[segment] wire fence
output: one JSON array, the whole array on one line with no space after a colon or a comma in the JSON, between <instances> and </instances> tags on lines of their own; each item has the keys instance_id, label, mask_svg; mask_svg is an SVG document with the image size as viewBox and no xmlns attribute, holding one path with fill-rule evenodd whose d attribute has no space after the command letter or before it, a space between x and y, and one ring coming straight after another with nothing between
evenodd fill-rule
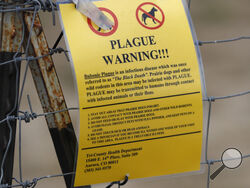
<instances>
[{"instance_id":1,"label":"wire fence","mask_svg":"<svg viewBox=\"0 0 250 188\"><path fill-rule=\"evenodd\" d=\"M56 53L64 53L68 60L67 51L62 48L56 48L58 41L56 41L56 45L51 49L49 53L38 57L29 56L28 51L30 44L31 37L31 33L29 33L26 49L25 48L23 54L21 50L24 42L24 22L20 15L21 12L26 11L33 11L33 17L32 21L31 28L34 27L34 22L36 14L40 11L47 11L52 13L53 24L55 24L55 12L57 9L55 4L50 0L43 1L37 0L29 0L24 3L17 3L19 2L12 3L0 2L0 13L12 12L16 12L19 17L21 21L23 30L22 39L18 47L18 51L14 55L13 59L5 62L1 62L0 66L6 65L11 63L15 65L16 73L16 78L18 78L20 74L18 70L17 63L25 63L25 69L22 82L20 91L20 95L15 97L15 103L11 111L7 114L5 118L0 120L0 127L3 123L7 123L9 131L9 138L8 142L0 168L0 188L21 187L25 188L30 187L34 188L39 182L45 179L54 178L71 175L76 172L70 172L62 174L42 176L43 177L35 177L32 181L27 180L23 180L22 173L22 157L21 153L22 149L22 135L21 128L23 122L28 123L37 118L66 111L75 110L79 110L79 108L69 108L57 111L45 113L38 114L33 111L32 104L28 95L27 98L29 106L29 110L25 111L26 112L20 110L20 104L23 99L23 92L26 81L28 68L31 61L40 59L45 57L54 55ZM18 121L19 131L19 143L18 147L19 155L19 178L13 178L13 181L17 184L10 185L1 183L3 180L4 166L6 159L7 154L9 150L10 144L12 140L12 130L10 122L15 120ZM250 94L250 90L239 93L225 96L214 97L212 96L207 96L206 92L205 90L205 95L204 102L208 103L207 125L205 145L205 160L200 164L207 165L207 181L206 186L209 188L210 186L211 165L222 162L222 159L208 159L208 143L212 108L212 104L220 100L230 99L236 97L241 97ZM198 41L197 45L201 46L209 44L226 43L233 42L241 40L246 40L250 39L250 36L240 36L238 37L223 40L205 41ZM128 181L124 181L123 183L116 182L112 182L108 187L110 187L115 184L123 185ZM15 116L11 115L15 110L17 106L17 115ZM242 157L244 158L250 158L250 153ZM191 0L188 0L188 7L191 8ZM18 85L18 79L16 79L16 85ZM18 55L21 53L21 57Z\"/></svg>"}]
</instances>

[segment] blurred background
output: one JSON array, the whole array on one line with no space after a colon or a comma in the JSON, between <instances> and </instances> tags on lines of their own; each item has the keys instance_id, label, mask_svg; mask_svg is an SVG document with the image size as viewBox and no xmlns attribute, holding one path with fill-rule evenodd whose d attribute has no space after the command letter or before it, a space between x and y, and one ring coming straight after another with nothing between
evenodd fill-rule
<instances>
[{"instance_id":1,"label":"blurred background","mask_svg":"<svg viewBox=\"0 0 250 188\"><path fill-rule=\"evenodd\" d=\"M200 47L203 61L207 91L209 96L219 96L228 95L248 90L250 90L250 40L243 40L237 42L221 44L214 44L204 45ZM198 39L202 41L209 40L217 40L250 35L250 0L212 0L206 1L196 0L192 0L191 9L191 15ZM218 101L212 105L212 111L209 140L208 159L220 159L222 152L229 147L234 147L239 149L243 155L250 154L250 95L236 98ZM44 118L38 118L29 124L23 124L22 133L23 178L31 180L36 177L52 174L60 174L61 172L47 126ZM171 178L161 178L156 180L152 179L144 181L139 180L131 181L124 187L133 188L201 188L206 187L206 181L207 175L206 170L203 174ZM225 169L210 185L211 188L233 188L237 187L242 188L250 187L250 159L244 159L240 167L234 170ZM61 83L68 107L77 107L77 100L74 91L73 77L70 64L66 61L64 56L55 54L53 57L58 75ZM61 31L61 27L58 18L56 26L52 26L51 14L41 12L40 16L42 20L43 26L50 46L52 46ZM31 95L31 99L35 113L43 112L30 73L25 87L24 96ZM46 179L38 183L37 188L50 188L57 187L64 188L65 186L63 178ZM18 167L18 152L16 149L14 176L19 178ZM77 113L72 111L71 114L73 125L76 125ZM28 109L27 99L24 98L21 109ZM221 164L217 163L211 166L211 172L214 172ZM59 46L66 48L63 40ZM95 187L105 187L102 185L96 185Z\"/></svg>"}]
</instances>

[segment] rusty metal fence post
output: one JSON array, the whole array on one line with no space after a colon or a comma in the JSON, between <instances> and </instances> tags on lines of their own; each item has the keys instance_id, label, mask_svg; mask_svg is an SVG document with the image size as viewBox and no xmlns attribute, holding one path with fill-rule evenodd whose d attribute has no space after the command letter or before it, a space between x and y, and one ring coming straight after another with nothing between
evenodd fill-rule
<instances>
[{"instance_id":1,"label":"rusty metal fence post","mask_svg":"<svg viewBox=\"0 0 250 188\"><path fill-rule=\"evenodd\" d=\"M19 80L20 64L16 62L1 66L0 67L0 119L4 118L8 115L16 115L17 111L18 92ZM0 13L0 59L0 63L13 59L13 57L18 55L19 43L20 45L22 32L20 20L15 12L10 12L6 13ZM9 128L7 122L3 123L0 127L0 165L3 166L3 181L2 183L11 185L12 181L13 168L14 158L15 138L16 132L16 121L10 121L10 125L11 131ZM9 142L10 135L13 138L10 143ZM6 157L4 154L7 148L8 150ZM8 144L10 145L8 148Z\"/></svg>"}]
</instances>

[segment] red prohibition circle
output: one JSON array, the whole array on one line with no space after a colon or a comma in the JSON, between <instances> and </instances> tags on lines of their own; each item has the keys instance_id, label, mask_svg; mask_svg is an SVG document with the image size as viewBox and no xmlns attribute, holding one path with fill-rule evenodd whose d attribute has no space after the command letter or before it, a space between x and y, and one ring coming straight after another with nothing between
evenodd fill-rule
<instances>
[{"instance_id":1,"label":"red prohibition circle","mask_svg":"<svg viewBox=\"0 0 250 188\"><path fill-rule=\"evenodd\" d=\"M115 14L110 10L106 8L100 7L99 8L100 10L108 13L112 16L114 21L114 25L111 31L107 32L108 33L103 33L99 31L98 31L93 27L91 19L87 18L87 22L91 30L98 35L103 36L109 36L115 33L118 27L118 20Z\"/></svg>"},{"instance_id":2,"label":"red prohibition circle","mask_svg":"<svg viewBox=\"0 0 250 188\"><path fill-rule=\"evenodd\" d=\"M144 2L146 3L143 3L140 5L139 6L136 10L136 16L137 20L139 23L139 24L148 29L152 30L160 28L163 24L165 20L165 16L163 10L157 5L153 3L149 2ZM160 11L162 15L162 21L159 20L155 18L150 16L151 15L148 15L146 11L142 8L145 5L151 5L155 6L159 11L160 9ZM139 12L141 11L143 12L153 19L159 23L160 24L155 27L151 27L147 26L146 25L142 23L141 19L139 17Z\"/></svg>"}]
</instances>

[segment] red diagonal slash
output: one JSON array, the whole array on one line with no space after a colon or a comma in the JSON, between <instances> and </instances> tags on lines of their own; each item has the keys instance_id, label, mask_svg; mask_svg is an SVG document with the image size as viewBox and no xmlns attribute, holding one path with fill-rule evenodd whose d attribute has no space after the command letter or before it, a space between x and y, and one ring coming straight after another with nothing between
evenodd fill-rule
<instances>
[{"instance_id":1,"label":"red diagonal slash","mask_svg":"<svg viewBox=\"0 0 250 188\"><path fill-rule=\"evenodd\" d=\"M147 15L151 18L156 21L160 24L163 23L161 21L154 17L150 14L141 8L138 9Z\"/></svg>"},{"instance_id":2,"label":"red diagonal slash","mask_svg":"<svg viewBox=\"0 0 250 188\"><path fill-rule=\"evenodd\" d=\"M140 4L136 10L136 18L139 24L145 28L152 30L160 28L164 23L165 19L165 16L163 10L157 5L151 2L147 2ZM149 5L157 8L157 9L162 16L162 20L161 21L148 13L148 12L143 9L143 5L144 7L145 5ZM157 23L159 23L154 26L150 25L152 26L147 26L146 24L142 22L140 17L139 14L140 11L145 14L150 18L157 22Z\"/></svg>"}]
</instances>

